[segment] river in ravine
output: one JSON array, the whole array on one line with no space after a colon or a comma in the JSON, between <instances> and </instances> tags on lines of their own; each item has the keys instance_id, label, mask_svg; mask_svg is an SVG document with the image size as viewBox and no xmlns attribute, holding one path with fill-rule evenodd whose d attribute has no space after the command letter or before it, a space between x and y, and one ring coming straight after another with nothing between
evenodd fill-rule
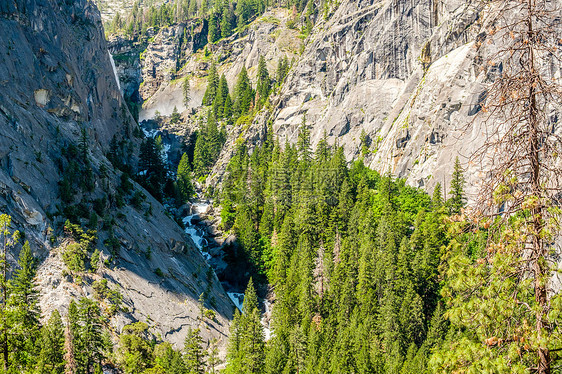
<instances>
[{"instance_id":1,"label":"river in ravine","mask_svg":"<svg viewBox=\"0 0 562 374\"><path fill-rule=\"evenodd\" d=\"M213 267L213 270L217 270L216 265L224 262L222 258L224 254L221 250L216 250L210 251L210 245L216 243L214 239L209 233L208 228L211 224L205 221L207 213L211 208L213 201L202 199L199 192L197 197L189 204L190 206L182 220L185 227L184 231L191 239L209 266ZM160 130L148 127L143 121L141 127L146 137L156 138L161 134L162 144L162 158L170 167L173 171L178 165L172 165L171 159L178 159L170 154L170 150L175 147L168 143L170 138L169 134L164 135ZM239 290L232 289L228 283L223 283L224 289L236 308L242 311L242 307L244 298L244 293ZM271 332L269 324L272 306L270 300L263 300L265 312L264 310L261 321L264 328L264 333L267 341L271 336ZM170 172L170 177L175 177L175 173Z\"/></svg>"}]
</instances>

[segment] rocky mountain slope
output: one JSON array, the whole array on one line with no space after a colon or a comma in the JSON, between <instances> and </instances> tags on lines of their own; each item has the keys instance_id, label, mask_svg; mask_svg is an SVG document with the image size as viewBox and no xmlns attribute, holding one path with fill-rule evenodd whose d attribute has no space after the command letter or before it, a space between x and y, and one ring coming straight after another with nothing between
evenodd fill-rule
<instances>
[{"instance_id":1,"label":"rocky mountain slope","mask_svg":"<svg viewBox=\"0 0 562 374\"><path fill-rule=\"evenodd\" d=\"M188 327L203 324L202 334L206 340L225 337L234 307L207 263L176 222L169 218L161 204L150 196L141 186L124 178L121 171L112 165L107 156L118 153L125 169L135 167L142 132L131 116L118 89L103 33L99 11L89 0L79 0L71 2L27 0L9 0L0 2L0 160L0 211L13 217L13 228L22 231L41 261L38 274L42 311L46 314L57 307L64 315L71 297L94 296L93 283L106 278L110 287L122 295L121 311L111 318L111 324L117 333L127 323L139 320L149 323L152 333L181 346ZM96 246L101 252L103 264L97 271L70 274L62 260L62 255L70 241L63 227L68 216L97 232ZM204 291L208 295L205 307L216 311L216 318L200 322L198 298ZM18 247L8 254L10 262L17 258ZM108 301L101 300L102 306L107 307Z\"/></svg>"},{"instance_id":2,"label":"rocky mountain slope","mask_svg":"<svg viewBox=\"0 0 562 374\"><path fill-rule=\"evenodd\" d=\"M188 129L198 126L191 112L199 110L211 59L217 61L219 73L224 73L232 90L241 67L245 65L254 84L259 54L265 57L270 73L274 73L280 56L286 55L294 61L288 76L280 91L274 92L271 98L272 105L256 115L251 126L233 126L227 129L229 138L209 181L211 185L219 182L234 148L234 142L240 135L249 140L250 145L259 143L269 120L281 142L296 142L299 127L305 114L314 145L326 133L330 143L343 146L348 160L364 157L367 164L377 170L407 179L408 184L427 188L430 193L438 181L448 187L454 158L458 155L466 170L469 200L474 200L480 167L471 157L484 139L481 119L475 116L485 95L485 87L495 67L486 63L499 42L488 34L492 19L479 1L439 0L399 1L346 1L330 5L325 16L320 12L316 13L314 28L309 36L298 31L305 18L297 18L297 29L288 28L287 23L294 15L286 9L272 9L249 25L244 31L205 47L181 47L183 24L161 29L150 41L139 62L142 78L140 94L144 102L140 120L153 118L157 112L168 116L175 106L184 113ZM190 77L192 99L187 108L183 106L180 82L185 75ZM206 31L200 28L196 39L204 40Z\"/></svg>"}]
</instances>

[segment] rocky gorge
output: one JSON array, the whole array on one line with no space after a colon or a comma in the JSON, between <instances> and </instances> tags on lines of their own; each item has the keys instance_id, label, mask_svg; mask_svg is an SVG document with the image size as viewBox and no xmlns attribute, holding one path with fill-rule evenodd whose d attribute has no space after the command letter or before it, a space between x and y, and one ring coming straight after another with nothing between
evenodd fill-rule
<instances>
[{"instance_id":1,"label":"rocky gorge","mask_svg":"<svg viewBox=\"0 0 562 374\"><path fill-rule=\"evenodd\" d=\"M70 302L85 297L95 299L107 316L106 326L116 345L125 327L139 321L146 323L152 343L172 342L174 349L182 349L193 328L199 328L205 347L217 346L224 359L231 320L243 310L244 290L253 270L248 268L250 254L241 254L240 227L222 221L243 216L256 247L270 249L285 239L296 253L306 247L310 253L285 259L295 267L292 282L306 272L298 267L301 263L309 264L314 292L290 295L300 302L285 309L309 308L305 294L322 308L326 274L341 266L340 248L354 248L345 260L354 266L374 258L355 237L343 242L338 230L319 240L320 248L307 247L296 234L298 225L323 226L300 217L270 224L270 233L251 220L279 210L258 194L251 209L221 212L221 192L242 149L249 155L238 164L242 181L248 182L260 172L276 172L258 163L259 152L278 151L286 144L298 144L303 127L309 131L311 149L323 142L342 147L341 167L350 175L357 172L353 161L360 160L381 175L364 173L373 198L381 189L384 174L402 180L395 183L388 179L388 195L397 190L416 202L404 207L404 240L388 246L395 257L385 263L416 262L402 273L428 281L437 296L437 268L445 243L442 235L420 245L414 231L430 230L418 223L427 218L436 206L427 195L409 190L409 185L431 194L439 182L446 194L453 188L454 160L458 156L464 172L466 201L472 206L493 160L475 156L496 126L493 117L479 117L488 94L487 87L503 70L503 64L492 59L504 42L494 31L499 18L483 2L451 0L311 1L298 12L296 6L269 4L258 14L212 43L209 19L199 15L131 32L103 33L117 13L124 17L133 7L133 1L6 0L0 3L0 166L0 213L12 216L11 230L19 230L38 259L37 282L43 321L55 309L66 317ZM197 142L211 122L212 105L203 101L212 69L226 80L230 93L238 90L236 81L247 71L251 90L258 85L260 61L264 61L273 87L261 106L255 92L248 109L233 120L214 118L213 141L220 139L217 155L204 173L189 181L189 197L178 203L179 167L184 156L194 171ZM264 341L275 338L272 307L284 296L270 283L258 285ZM407 294L418 304L395 305L422 315L418 348L433 316L442 311L439 301L422 299L412 285ZM305 330L312 335L324 328L321 310L292 324L288 347L301 344ZM74 223L92 235L91 247L84 251L80 270L70 269L66 255L79 241L72 233ZM155 193L141 181L148 173L146 146L157 151L161 174L168 182ZM341 203L322 229L330 230L337 214L352 216L353 197ZM272 276L275 252L256 255L263 263L262 280ZM554 134L559 134L558 115L560 102L549 104L547 118ZM156 5L167 4L177 10L180 2L137 2L144 16ZM541 68L560 78L561 67L553 56ZM372 231L381 242L391 236L382 231L391 224L382 220ZM22 247L19 243L5 252L13 268ZM366 209L354 215L372 223L381 218ZM367 272L365 265L348 276L354 282ZM276 73L282 61L288 61L288 71L278 79ZM113 293L118 302L102 295L100 283ZM352 181L347 195L359 192L359 181ZM346 291L350 294L360 289L358 280ZM559 289L559 277L553 276L554 289ZM452 226L460 219L453 216L446 224ZM283 170L284 175L298 174L296 170ZM292 352L283 354L298 363ZM207 4L214 13L219 5ZM94 252L101 258L94 265Z\"/></svg>"},{"instance_id":2,"label":"rocky gorge","mask_svg":"<svg viewBox=\"0 0 562 374\"><path fill-rule=\"evenodd\" d=\"M154 118L156 112L164 116L170 115L175 106L183 114L186 124L175 129L185 137L199 126L195 115L200 109L210 63L206 53L216 57L219 74L224 73L231 88L243 64L255 82L259 56L264 56L270 73L275 71L279 58L285 56L293 62L286 82L272 96L272 107L262 110L246 128L230 126L226 144L208 182L211 186L219 183L234 149L234 141L241 136L254 145L261 143L269 122L280 142L295 142L300 124L305 115L314 145L326 134L330 142L342 145L348 160L364 157L366 164L376 169L406 179L409 184L431 191L437 182L448 188L452 165L447 160L459 156L467 171L469 201L475 199L481 166L472 156L481 145L485 129L479 119L473 120L485 95L484 85L491 77L485 65L500 43L488 31L494 16L483 16L483 5L479 1L430 0L419 2L399 1L359 2L349 1L330 8L329 17L318 17L311 34L306 36L286 26L292 15L287 9L272 9L256 20L243 32L204 47L206 26L174 25L159 31L150 41L138 59L118 65L122 84L130 83L133 70L142 104L140 120ZM182 103L181 80L189 76L191 99L187 107ZM124 43L118 37L110 40L110 50L120 60L126 53L119 49ZM183 45L180 37L185 29L194 30L189 38L200 41Z\"/></svg>"},{"instance_id":3,"label":"rocky gorge","mask_svg":"<svg viewBox=\"0 0 562 374\"><path fill-rule=\"evenodd\" d=\"M0 58L0 160L0 204L2 212L13 217L12 229L23 231L33 251L41 260L38 272L41 307L45 315L58 308L64 316L70 299L94 295L93 282L105 279L109 288L118 290L122 298L121 311L111 318L111 324L117 333L128 323L140 321L149 323L151 333L182 347L187 328L199 323L199 297L206 289L208 296L206 307L216 310L216 319L207 321L202 333L206 340L217 338L224 344L234 306L196 246L177 223L168 216L163 206L139 185L132 181L131 190L144 200L135 206L128 203L132 195L124 196L125 204L117 207L115 200L123 175L107 158L112 139L130 151L127 162L135 163L142 132L130 114L115 79L98 10L90 1L77 1L69 5L53 1L18 0L0 3L0 27L2 34ZM104 264L95 272L82 274L78 281L68 273L62 259L66 246L63 217L69 214L92 218L90 227L97 229L97 246ZM77 179L85 175L92 183L85 189L76 179L66 200L61 201L60 185L71 169ZM66 153L68 148L76 148L81 141L81 155ZM18 247L8 254L9 261L14 262L18 255ZM79 169L87 167L87 173L68 168L72 163ZM127 96L127 83L120 85Z\"/></svg>"}]
</instances>

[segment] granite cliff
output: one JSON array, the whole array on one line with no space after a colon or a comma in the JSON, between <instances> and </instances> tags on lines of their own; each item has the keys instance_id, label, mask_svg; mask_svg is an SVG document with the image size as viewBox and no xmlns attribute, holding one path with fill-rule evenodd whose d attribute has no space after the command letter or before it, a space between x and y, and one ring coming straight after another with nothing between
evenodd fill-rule
<instances>
[{"instance_id":1,"label":"granite cliff","mask_svg":"<svg viewBox=\"0 0 562 374\"><path fill-rule=\"evenodd\" d=\"M170 115L175 105L184 114L183 136L199 126L194 112L199 112L211 58L217 61L219 74L224 73L232 90L241 67L245 65L255 85L258 56L265 56L270 73L275 71L279 57L286 56L293 61L287 80L271 97L272 106L264 109L255 116L251 126L230 126L227 130L229 137L208 182L211 186L219 183L234 149L234 142L240 135L248 140L250 145L260 143L269 121L280 142L295 142L304 114L315 145L326 132L330 143L343 146L348 160L364 157L366 164L382 172L389 172L431 192L437 181L448 187L454 158L458 156L466 169L469 201L474 199L483 168L470 158L483 142L485 129L477 115L486 87L498 66L488 64L489 57L502 43L488 32L495 21L493 14L479 1L431 0L414 2L400 0L396 1L347 1L330 5L324 12L314 15L314 27L309 35L287 24L295 15L285 9L271 9L253 22L242 32L204 47L202 42L195 48L183 48L179 37L184 24L162 29L152 38L138 63L142 72L141 94L143 105L140 120L154 118L156 111L165 116ZM186 109L182 102L181 79L189 75L192 99ZM197 39L205 39L205 30L201 29ZM297 25L304 22L304 18L297 18Z\"/></svg>"},{"instance_id":2,"label":"granite cliff","mask_svg":"<svg viewBox=\"0 0 562 374\"><path fill-rule=\"evenodd\" d=\"M438 181L448 185L447 179L452 170L452 162L442 162L458 156L467 167L468 158L478 146L480 136L465 128L474 116L487 72L482 70L485 52L475 47L474 40L486 36L481 3L452 0L440 1L347 1L331 6L325 16L316 15L313 31L307 36L286 25L293 15L286 9L272 9L257 19L246 29L214 44L183 47L180 39L185 24L162 29L153 37L137 62L142 78L140 93L143 104L140 120L154 118L156 111L165 116L171 114L174 106L184 113L183 135L197 127L197 122L192 114L200 109L209 65L209 55L217 61L219 73L224 73L232 90L241 66L245 65L254 84L259 56L265 56L270 73L275 71L279 57L286 56L293 61L288 77L282 87L272 95L272 106L257 114L251 126L233 126L228 129L229 138L208 182L212 185L219 182L234 148L234 141L241 135L254 144L259 144L269 120L280 141L296 141L299 126L305 114L314 145L326 133L330 142L343 145L348 160L364 157L367 164L376 169L407 179L409 184L430 189ZM181 78L190 76L191 100L187 108L182 104ZM111 39L110 48L119 55L119 39ZM206 30L200 28L198 40L204 39ZM469 169L469 184L476 180ZM369 151L362 155L362 141ZM125 70L129 65L117 68Z\"/></svg>"},{"instance_id":3,"label":"granite cliff","mask_svg":"<svg viewBox=\"0 0 562 374\"><path fill-rule=\"evenodd\" d=\"M111 289L116 289L122 295L122 307L109 321L117 334L125 324L140 320L149 324L151 333L181 347L188 327L200 324L198 298L205 291L207 295L206 308L215 310L216 318L205 320L202 334L206 340L225 337L234 307L212 270L179 225L169 217L163 206L139 185L123 176L123 172L108 160L112 154L119 153L122 170L135 170L142 132L130 114L118 88L103 32L99 10L88 0L68 1L9 0L0 3L0 193L0 211L13 217L13 229L21 230L40 260L38 279L43 314L48 314L55 308L65 313L71 298L94 295L93 282L105 279ZM97 231L96 247L101 251L102 265L97 271L70 275L61 258L69 241L64 222L70 216L74 221ZM17 256L17 247L7 255L12 263ZM108 301L100 300L105 309Z\"/></svg>"}]
</instances>

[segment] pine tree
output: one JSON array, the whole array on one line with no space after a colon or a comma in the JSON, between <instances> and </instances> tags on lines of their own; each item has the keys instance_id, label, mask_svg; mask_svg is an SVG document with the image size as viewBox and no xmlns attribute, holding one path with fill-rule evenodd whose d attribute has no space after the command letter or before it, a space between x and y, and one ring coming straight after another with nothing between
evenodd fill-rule
<instances>
[{"instance_id":1,"label":"pine tree","mask_svg":"<svg viewBox=\"0 0 562 374\"><path fill-rule=\"evenodd\" d=\"M208 358L207 363L207 373L212 374L216 374L216 372L215 367L220 363L218 347L218 343L217 339L213 339L208 350L207 354Z\"/></svg>"},{"instance_id":2,"label":"pine tree","mask_svg":"<svg viewBox=\"0 0 562 374\"><path fill-rule=\"evenodd\" d=\"M185 107L187 108L189 103L191 99L191 95L190 91L191 91L190 85L189 78L188 76L185 76L182 82L182 88L183 102Z\"/></svg>"},{"instance_id":3,"label":"pine tree","mask_svg":"<svg viewBox=\"0 0 562 374\"><path fill-rule=\"evenodd\" d=\"M189 327L185 341L184 350L185 351L184 358L186 368L189 373L197 374L201 374L205 373L205 359L206 353L203 349L203 340L200 335L200 328L193 330Z\"/></svg>"},{"instance_id":4,"label":"pine tree","mask_svg":"<svg viewBox=\"0 0 562 374\"><path fill-rule=\"evenodd\" d=\"M39 324L40 310L38 302L39 293L35 288L34 279L36 272L35 260L30 249L29 243L26 241L20 253L18 263L18 267L13 278L10 282L10 287L11 291L9 296L8 305L11 310L10 334L13 341L13 357L11 366L23 372L27 367L31 367L35 361L36 353L35 345L39 335Z\"/></svg>"},{"instance_id":5,"label":"pine tree","mask_svg":"<svg viewBox=\"0 0 562 374\"><path fill-rule=\"evenodd\" d=\"M37 367L40 373L51 374L63 374L65 369L64 350L65 339L64 332L64 326L60 314L56 309L51 314L51 315L46 325L41 329L40 350Z\"/></svg>"},{"instance_id":6,"label":"pine tree","mask_svg":"<svg viewBox=\"0 0 562 374\"><path fill-rule=\"evenodd\" d=\"M289 65L288 58L285 56L278 60L277 70L276 77L277 85L280 86L284 81L289 69Z\"/></svg>"},{"instance_id":7,"label":"pine tree","mask_svg":"<svg viewBox=\"0 0 562 374\"><path fill-rule=\"evenodd\" d=\"M226 373L231 374L235 374L243 372L244 368L242 366L242 359L243 353L241 348L242 342L242 317L239 310L236 307L233 319L230 326L229 339L227 351L227 360Z\"/></svg>"},{"instance_id":8,"label":"pine tree","mask_svg":"<svg viewBox=\"0 0 562 374\"><path fill-rule=\"evenodd\" d=\"M65 332L65 374L77 374L79 362L82 360L83 351L81 351L81 342L78 307L74 300L72 300L69 305L67 317L67 324Z\"/></svg>"},{"instance_id":9,"label":"pine tree","mask_svg":"<svg viewBox=\"0 0 562 374\"><path fill-rule=\"evenodd\" d=\"M230 36L232 34L234 14L228 2L225 2L222 11L222 16L220 25L222 38L226 38Z\"/></svg>"},{"instance_id":10,"label":"pine tree","mask_svg":"<svg viewBox=\"0 0 562 374\"><path fill-rule=\"evenodd\" d=\"M125 372L129 374L141 373L152 364L153 357L152 359L153 350L151 344L144 338L148 329L148 325L142 321L125 326L122 331L120 338L119 346L117 354L117 358Z\"/></svg>"},{"instance_id":11,"label":"pine tree","mask_svg":"<svg viewBox=\"0 0 562 374\"><path fill-rule=\"evenodd\" d=\"M209 70L207 81L208 81L207 87L203 97L202 104L205 105L211 105L215 99L217 92L219 83L219 79L218 75L214 61L213 61Z\"/></svg>"},{"instance_id":12,"label":"pine tree","mask_svg":"<svg viewBox=\"0 0 562 374\"><path fill-rule=\"evenodd\" d=\"M189 15L193 17L198 14L198 7L197 0L189 0Z\"/></svg>"},{"instance_id":13,"label":"pine tree","mask_svg":"<svg viewBox=\"0 0 562 374\"><path fill-rule=\"evenodd\" d=\"M195 194L193 186L191 182L191 168L190 168L188 155L184 152L178 165L177 174L177 179L176 181L181 200L183 203L188 202L190 198Z\"/></svg>"},{"instance_id":14,"label":"pine tree","mask_svg":"<svg viewBox=\"0 0 562 374\"><path fill-rule=\"evenodd\" d=\"M450 193L451 197L449 201L451 213L456 214L460 214L461 210L465 205L464 186L465 182L461 165L458 156L457 156L455 160L454 169L452 176Z\"/></svg>"},{"instance_id":15,"label":"pine tree","mask_svg":"<svg viewBox=\"0 0 562 374\"><path fill-rule=\"evenodd\" d=\"M89 298L84 297L80 299L78 306L78 317L79 324L77 329L79 338L80 356L80 361L77 360L79 371L84 371L88 373L93 372L96 368L101 366L101 362L104 356L103 351L104 346L102 336L101 311L99 305Z\"/></svg>"},{"instance_id":16,"label":"pine tree","mask_svg":"<svg viewBox=\"0 0 562 374\"><path fill-rule=\"evenodd\" d=\"M227 99L229 95L229 90L227 82L225 77L223 73L220 78L216 97L213 103L213 112L216 119L220 119L225 117L225 106Z\"/></svg>"},{"instance_id":17,"label":"pine tree","mask_svg":"<svg viewBox=\"0 0 562 374\"><path fill-rule=\"evenodd\" d=\"M238 77L234 90L234 113L239 116L244 115L247 113L252 105L254 95L252 87L248 76L247 71L244 65Z\"/></svg>"},{"instance_id":18,"label":"pine tree","mask_svg":"<svg viewBox=\"0 0 562 374\"><path fill-rule=\"evenodd\" d=\"M302 118L301 126L299 127L299 131L297 143L297 147L299 155L301 161L309 162L311 159L311 152L310 131L306 123L306 113Z\"/></svg>"},{"instance_id":19,"label":"pine tree","mask_svg":"<svg viewBox=\"0 0 562 374\"><path fill-rule=\"evenodd\" d=\"M250 0L241 0L237 2L236 10L238 19L238 23L237 25L239 30L241 30L249 21L252 16L253 16L252 7L249 1Z\"/></svg>"},{"instance_id":20,"label":"pine tree","mask_svg":"<svg viewBox=\"0 0 562 374\"><path fill-rule=\"evenodd\" d=\"M156 365L151 369L145 371L146 374L152 373L157 374L189 374L186 368L181 352L174 350L172 346L169 342L164 342L157 345L154 349L154 360Z\"/></svg>"},{"instance_id":21,"label":"pine tree","mask_svg":"<svg viewBox=\"0 0 562 374\"><path fill-rule=\"evenodd\" d=\"M181 117L176 106L174 106L171 116L171 120L170 118L171 123L177 123L180 121Z\"/></svg>"},{"instance_id":22,"label":"pine tree","mask_svg":"<svg viewBox=\"0 0 562 374\"><path fill-rule=\"evenodd\" d=\"M443 204L442 188L440 183L437 183L435 187L433 192L432 203L433 209L436 210L440 208Z\"/></svg>"},{"instance_id":23,"label":"pine tree","mask_svg":"<svg viewBox=\"0 0 562 374\"><path fill-rule=\"evenodd\" d=\"M250 315L253 310L258 308L258 301L256 291L251 277L248 282L246 290L244 295L244 299L242 309L242 313L246 316Z\"/></svg>"},{"instance_id":24,"label":"pine tree","mask_svg":"<svg viewBox=\"0 0 562 374\"><path fill-rule=\"evenodd\" d=\"M230 94L226 96L223 113L223 115L222 117L227 119L230 123L233 112L233 106Z\"/></svg>"},{"instance_id":25,"label":"pine tree","mask_svg":"<svg viewBox=\"0 0 562 374\"><path fill-rule=\"evenodd\" d=\"M227 373L234 373L236 369L241 370L237 372L253 374L263 373L265 358L265 347L263 327L260 320L261 316L258 306L258 301L256 292L251 277L246 290L242 309L243 313L242 316L235 316L231 330L234 328L233 335L234 341L231 341L230 351L227 369Z\"/></svg>"},{"instance_id":26,"label":"pine tree","mask_svg":"<svg viewBox=\"0 0 562 374\"><path fill-rule=\"evenodd\" d=\"M139 174L138 178L142 185L156 198L161 198L164 186L166 182L167 171L163 161L161 152L156 141L152 138L148 138L142 143L141 143L139 155Z\"/></svg>"},{"instance_id":27,"label":"pine tree","mask_svg":"<svg viewBox=\"0 0 562 374\"><path fill-rule=\"evenodd\" d=\"M217 16L218 16L217 12L213 11L212 10L208 17L208 39L209 43L213 43L219 40L220 39L221 35L218 23L219 21Z\"/></svg>"},{"instance_id":28,"label":"pine tree","mask_svg":"<svg viewBox=\"0 0 562 374\"><path fill-rule=\"evenodd\" d=\"M267 99L270 93L271 83L264 57L260 56L258 65L257 86L256 90L259 95L260 100L260 104L263 104Z\"/></svg>"},{"instance_id":29,"label":"pine tree","mask_svg":"<svg viewBox=\"0 0 562 374\"><path fill-rule=\"evenodd\" d=\"M4 214L0 214L0 221L1 248L0 257L0 286L2 294L1 297L1 309L0 311L2 335L1 339L1 343L3 358L3 363L4 371L7 373L10 367L9 351L10 341L9 343L10 315L8 308L8 303L10 296L10 289L8 280L9 264L7 258L7 250L15 246L19 239L19 231L10 231L11 221L11 216Z\"/></svg>"},{"instance_id":30,"label":"pine tree","mask_svg":"<svg viewBox=\"0 0 562 374\"><path fill-rule=\"evenodd\" d=\"M195 176L199 177L205 174L214 163L219 155L225 140L224 136L218 131L216 120L211 110L208 110L207 124L203 126L198 133L194 151L193 168Z\"/></svg>"},{"instance_id":31,"label":"pine tree","mask_svg":"<svg viewBox=\"0 0 562 374\"><path fill-rule=\"evenodd\" d=\"M254 308L250 314L245 316L245 320L243 326L242 338L243 364L246 373L255 374L263 373L263 370L265 362L265 345L263 327L260 320L261 314L258 308Z\"/></svg>"}]
</instances>

